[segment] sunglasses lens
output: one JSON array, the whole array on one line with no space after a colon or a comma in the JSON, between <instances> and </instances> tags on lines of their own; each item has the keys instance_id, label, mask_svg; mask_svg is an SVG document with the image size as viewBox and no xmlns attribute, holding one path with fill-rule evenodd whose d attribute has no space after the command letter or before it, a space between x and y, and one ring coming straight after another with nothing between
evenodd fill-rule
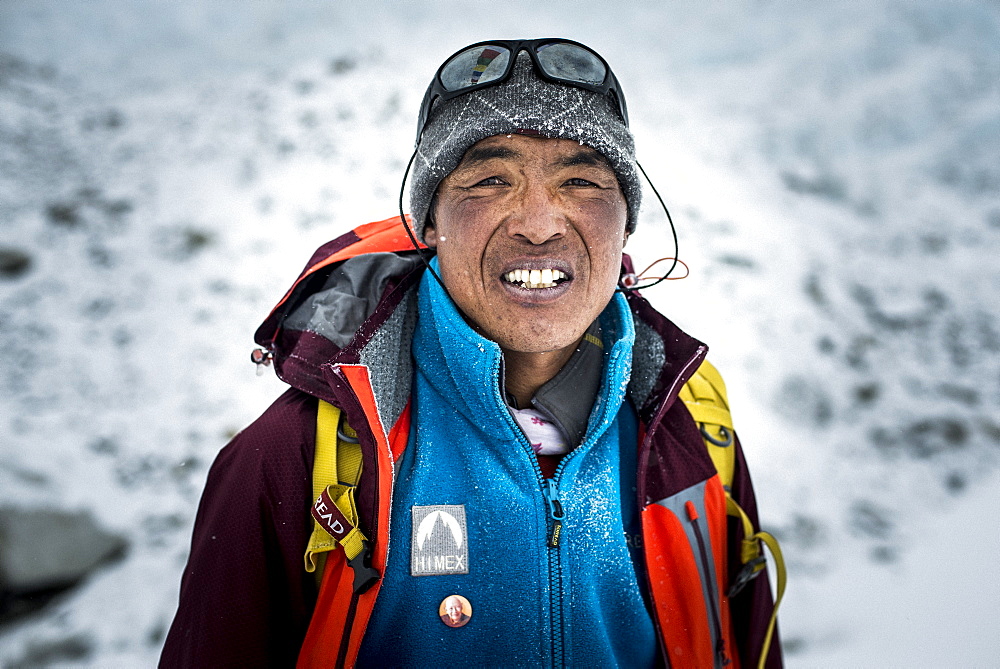
<instances>
[{"instance_id":1,"label":"sunglasses lens","mask_svg":"<svg viewBox=\"0 0 1000 669\"><path fill-rule=\"evenodd\" d=\"M489 83L502 77L506 71L510 56L510 50L506 47L495 45L481 45L463 51L451 59L441 68L440 79L445 90L451 92L479 84Z\"/></svg>"},{"instance_id":2,"label":"sunglasses lens","mask_svg":"<svg viewBox=\"0 0 1000 669\"><path fill-rule=\"evenodd\" d=\"M536 53L540 64L548 75L562 79L598 85L603 83L607 74L607 68L595 54L577 45L562 43L550 43L537 48Z\"/></svg>"}]
</instances>

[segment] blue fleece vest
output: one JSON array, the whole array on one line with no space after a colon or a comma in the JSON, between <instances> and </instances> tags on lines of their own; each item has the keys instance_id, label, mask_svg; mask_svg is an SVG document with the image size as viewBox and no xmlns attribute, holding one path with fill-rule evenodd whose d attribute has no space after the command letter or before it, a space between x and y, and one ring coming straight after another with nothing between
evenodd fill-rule
<instances>
[{"instance_id":1,"label":"blue fleece vest","mask_svg":"<svg viewBox=\"0 0 1000 669\"><path fill-rule=\"evenodd\" d=\"M640 550L630 551L640 533L635 486L637 431L636 412L625 399L635 330L625 299L617 294L600 318L605 338L605 364L602 382L583 443L563 459L552 481L545 481L528 442L507 409L500 392L501 352L498 345L478 335L467 325L443 288L427 273L419 288L419 319L412 344L416 363L410 440L399 465L393 493L390 544L384 581L360 650L359 666L442 666L455 663L467 666L654 666L657 654L655 630L641 593L634 559L641 559ZM414 506L462 505L467 529L468 573L412 576ZM472 615L466 625L454 629L443 622L438 607L451 594L463 595L472 605ZM555 526L549 497L558 499L564 513L558 547L548 546ZM441 523L444 540L456 541Z\"/></svg>"}]
</instances>

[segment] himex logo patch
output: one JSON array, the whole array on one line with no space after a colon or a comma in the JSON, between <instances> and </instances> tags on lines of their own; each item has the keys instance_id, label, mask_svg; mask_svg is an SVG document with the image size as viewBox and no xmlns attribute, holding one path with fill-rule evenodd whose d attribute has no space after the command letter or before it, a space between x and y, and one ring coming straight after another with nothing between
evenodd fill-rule
<instances>
[{"instance_id":1,"label":"himex logo patch","mask_svg":"<svg viewBox=\"0 0 1000 669\"><path fill-rule=\"evenodd\" d=\"M468 538L464 505L412 506L411 576L459 574L469 574L468 562L469 558Z\"/></svg>"}]
</instances>

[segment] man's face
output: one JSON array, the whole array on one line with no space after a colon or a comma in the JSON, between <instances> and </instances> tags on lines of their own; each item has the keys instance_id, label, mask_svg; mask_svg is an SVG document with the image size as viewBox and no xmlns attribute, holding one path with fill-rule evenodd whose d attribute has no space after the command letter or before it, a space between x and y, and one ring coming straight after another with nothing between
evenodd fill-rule
<instances>
[{"instance_id":1,"label":"man's face","mask_svg":"<svg viewBox=\"0 0 1000 669\"><path fill-rule=\"evenodd\" d=\"M480 334L500 344L504 350L533 353L562 350L577 344L590 324L610 301L616 285L626 236L627 205L613 170L600 153L575 141L510 135L485 138L470 148L459 165L439 186L431 224L424 233L427 244L437 249L443 283L465 317Z\"/></svg>"},{"instance_id":2,"label":"man's face","mask_svg":"<svg viewBox=\"0 0 1000 669\"><path fill-rule=\"evenodd\" d=\"M446 612L452 622L455 623L460 622L463 612L461 602L454 600L449 600L446 606Z\"/></svg>"}]
</instances>

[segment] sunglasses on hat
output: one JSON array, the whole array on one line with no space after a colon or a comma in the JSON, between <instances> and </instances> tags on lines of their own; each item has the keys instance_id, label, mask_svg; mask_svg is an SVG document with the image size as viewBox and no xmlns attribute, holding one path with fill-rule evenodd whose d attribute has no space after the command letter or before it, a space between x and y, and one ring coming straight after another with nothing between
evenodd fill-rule
<instances>
[{"instance_id":1,"label":"sunglasses on hat","mask_svg":"<svg viewBox=\"0 0 1000 669\"><path fill-rule=\"evenodd\" d=\"M417 139L418 144L433 106L438 100L445 101L479 89L503 83L509 78L514 68L517 54L523 50L529 54L538 75L543 79L598 93L609 98L627 128L628 122L625 101L618 82L605 60L584 44L556 37L530 40L501 40L481 42L466 47L449 57L436 73L424 96L419 115Z\"/></svg>"}]
</instances>

